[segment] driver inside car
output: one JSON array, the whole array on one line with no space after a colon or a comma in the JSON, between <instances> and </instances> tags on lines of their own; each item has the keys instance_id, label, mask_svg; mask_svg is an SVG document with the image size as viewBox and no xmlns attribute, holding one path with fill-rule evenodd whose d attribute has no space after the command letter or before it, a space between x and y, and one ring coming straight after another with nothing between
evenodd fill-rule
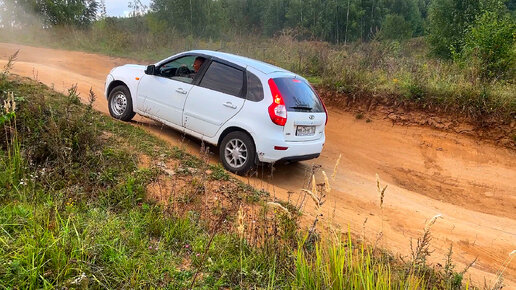
<instances>
[{"instance_id":1,"label":"driver inside car","mask_svg":"<svg viewBox=\"0 0 516 290\"><path fill-rule=\"evenodd\" d=\"M205 60L205 58L203 57L198 57L194 60L193 67L193 71L192 71L185 66L182 66L177 69L176 75L182 77L187 77L193 79L203 64Z\"/></svg>"},{"instance_id":2,"label":"driver inside car","mask_svg":"<svg viewBox=\"0 0 516 290\"><path fill-rule=\"evenodd\" d=\"M194 74L198 72L205 60L205 58L201 57L197 57L194 62L193 66L194 70Z\"/></svg>"}]
</instances>

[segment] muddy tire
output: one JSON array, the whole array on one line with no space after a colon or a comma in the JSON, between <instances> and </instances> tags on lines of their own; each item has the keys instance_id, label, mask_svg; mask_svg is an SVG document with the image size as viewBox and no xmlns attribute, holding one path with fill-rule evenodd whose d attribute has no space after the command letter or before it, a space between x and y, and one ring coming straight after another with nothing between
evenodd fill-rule
<instances>
[{"instance_id":1,"label":"muddy tire","mask_svg":"<svg viewBox=\"0 0 516 290\"><path fill-rule=\"evenodd\" d=\"M113 118L118 119L124 121L130 121L135 115L133 109L132 98L129 89L123 85L119 85L112 90L109 95L108 100L108 106L110 114Z\"/></svg>"},{"instance_id":2,"label":"muddy tire","mask_svg":"<svg viewBox=\"0 0 516 290\"><path fill-rule=\"evenodd\" d=\"M231 172L240 175L244 175L250 171L255 166L256 152L254 142L248 134L240 131L236 131L230 133L224 137L219 147L219 157L224 167Z\"/></svg>"}]
</instances>

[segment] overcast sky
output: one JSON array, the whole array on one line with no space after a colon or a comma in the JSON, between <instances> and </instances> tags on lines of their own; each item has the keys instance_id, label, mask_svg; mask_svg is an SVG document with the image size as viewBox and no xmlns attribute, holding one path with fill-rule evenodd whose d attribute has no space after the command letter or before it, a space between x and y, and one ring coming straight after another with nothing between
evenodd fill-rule
<instances>
[{"instance_id":1,"label":"overcast sky","mask_svg":"<svg viewBox=\"0 0 516 290\"><path fill-rule=\"evenodd\" d=\"M129 14L130 10L128 7L129 1L117 0L105 0L106 8L106 9L108 16L126 16ZM141 3L145 5L149 6L150 2L150 0L141 0Z\"/></svg>"}]
</instances>

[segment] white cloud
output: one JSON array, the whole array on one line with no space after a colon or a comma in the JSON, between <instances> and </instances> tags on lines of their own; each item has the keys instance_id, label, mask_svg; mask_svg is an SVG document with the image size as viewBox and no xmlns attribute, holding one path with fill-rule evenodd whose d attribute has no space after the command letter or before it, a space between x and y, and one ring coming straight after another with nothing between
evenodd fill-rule
<instances>
[{"instance_id":1,"label":"white cloud","mask_svg":"<svg viewBox=\"0 0 516 290\"><path fill-rule=\"evenodd\" d=\"M130 9L128 8L129 2L130 1L116 0L105 0L106 7L106 11L108 16L125 17L129 16ZM141 0L142 5L150 6L150 0Z\"/></svg>"}]
</instances>

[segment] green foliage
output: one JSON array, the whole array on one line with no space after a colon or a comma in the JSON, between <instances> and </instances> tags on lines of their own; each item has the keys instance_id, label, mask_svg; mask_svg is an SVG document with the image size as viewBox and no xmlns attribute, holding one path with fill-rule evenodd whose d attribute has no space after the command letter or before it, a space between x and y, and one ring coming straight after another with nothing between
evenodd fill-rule
<instances>
[{"instance_id":1,"label":"green foliage","mask_svg":"<svg viewBox=\"0 0 516 290\"><path fill-rule=\"evenodd\" d=\"M16 113L13 111L9 112L0 112L0 127L6 134L5 146L0 147L0 173L0 187L2 188L0 191L0 201L6 194L6 190L17 191L18 187L24 185L28 182L23 179L24 169L25 165L21 153L21 147L16 130Z\"/></svg>"},{"instance_id":2,"label":"green foliage","mask_svg":"<svg viewBox=\"0 0 516 290\"><path fill-rule=\"evenodd\" d=\"M410 25L410 29L416 36L423 33L422 21L418 0L391 0L387 1L367 0L347 0L343 1L335 0L269 0L265 1L253 0L242 1L228 0L218 1L204 0L178 1L154 0L151 6L153 12L144 17L152 20L147 22L153 29L162 24L185 34L213 38L224 39L227 34L253 33L258 32L264 35L271 36L286 30L294 30L300 39L315 38L337 43L360 39L369 40L373 38L380 29L386 15L393 14L400 15Z\"/></svg>"},{"instance_id":3,"label":"green foliage","mask_svg":"<svg viewBox=\"0 0 516 290\"><path fill-rule=\"evenodd\" d=\"M15 112L10 112L6 113L2 112L1 114L0 112L0 126L2 126L7 123L14 119L15 117Z\"/></svg>"},{"instance_id":4,"label":"green foliage","mask_svg":"<svg viewBox=\"0 0 516 290\"><path fill-rule=\"evenodd\" d=\"M218 1L196 0L187 1L179 0L154 0L151 7L154 13L148 16L154 20L150 23L166 23L168 28L173 28L187 34L219 37L222 31L227 31L229 24L228 22L229 10L234 7L228 7L228 9L222 9L226 1ZM233 17L238 17L238 11L234 12Z\"/></svg>"},{"instance_id":5,"label":"green foliage","mask_svg":"<svg viewBox=\"0 0 516 290\"><path fill-rule=\"evenodd\" d=\"M217 1L207 0L153 0L150 5L150 13L145 13L147 7L138 1L128 2L131 19L118 19L106 16L104 2L95 0L54 1L34 0L0 1L0 7L4 12L0 20L0 24L15 30L19 27L36 26L43 27L68 25L78 27L88 27L93 21L97 27L109 27L113 41L113 49L122 48L130 37L124 34L139 32L148 32L155 36L160 35L162 41L177 31L185 36L202 37L214 40L227 40L229 36L247 34L273 36L286 31L294 31L297 39L315 39L329 41L333 43L346 43L357 40L369 41L379 36L378 32L383 31L383 37L389 39L403 39L409 36L420 36L425 34L424 24L428 17L430 21L429 30L435 53L450 58L450 49L460 51L462 38L468 26L483 9L491 11L494 6L506 8L502 1L496 0L372 0L224 0ZM512 0L507 3L507 8L514 13L516 6ZM130 29L118 32L121 23ZM101 10L100 20L96 22L97 10ZM394 33L396 26L401 29L399 36ZM141 45L153 45L148 42Z\"/></svg>"},{"instance_id":6,"label":"green foliage","mask_svg":"<svg viewBox=\"0 0 516 290\"><path fill-rule=\"evenodd\" d=\"M410 26L405 28L401 27L399 28L403 29L399 32L403 33L407 30L411 30L413 34L409 37L415 36L419 36L423 34L423 19L421 15L426 8L424 5L421 7L417 1L411 0L386 0L384 4L388 13L385 15L397 15L403 18L406 23L403 25Z\"/></svg>"},{"instance_id":7,"label":"green foliage","mask_svg":"<svg viewBox=\"0 0 516 290\"><path fill-rule=\"evenodd\" d=\"M0 23L7 27L34 26L45 26L68 25L83 27L87 26L96 19L99 6L99 2L95 0L74 0L70 1L66 0L49 1L43 0L8 0L0 2L0 8L4 11L0 19Z\"/></svg>"},{"instance_id":8,"label":"green foliage","mask_svg":"<svg viewBox=\"0 0 516 290\"><path fill-rule=\"evenodd\" d=\"M452 52L460 53L462 49L464 36L469 26L481 12L481 0L435 0L431 2L429 10L429 31L428 40L431 45L432 53L444 58L452 58Z\"/></svg>"},{"instance_id":9,"label":"green foliage","mask_svg":"<svg viewBox=\"0 0 516 290\"><path fill-rule=\"evenodd\" d=\"M481 78L489 80L503 78L511 79L515 76L516 70L516 25L513 19L506 15L501 16L493 12L486 12L480 16L471 27L465 37L464 51L462 56L462 60L469 63L478 71Z\"/></svg>"},{"instance_id":10,"label":"green foliage","mask_svg":"<svg viewBox=\"0 0 516 290\"><path fill-rule=\"evenodd\" d=\"M313 251L308 250L306 243L306 238L297 246L295 279L293 285L293 289L416 289L433 288L425 284L429 283L413 271L398 271L384 262L390 259L374 253L373 249L363 244L357 245L353 243L349 234L343 242L338 238L334 240L321 242L317 242Z\"/></svg>"},{"instance_id":11,"label":"green foliage","mask_svg":"<svg viewBox=\"0 0 516 290\"><path fill-rule=\"evenodd\" d=\"M217 165L210 165L210 170L212 171L211 176L214 180L225 180L225 181L229 180L230 177L226 170L219 164L215 164Z\"/></svg>"},{"instance_id":12,"label":"green foliage","mask_svg":"<svg viewBox=\"0 0 516 290\"><path fill-rule=\"evenodd\" d=\"M452 56L461 54L464 47L466 35L479 16L487 12L491 12L497 15L504 15L507 8L502 0L435 0L430 4L429 15L429 32L428 39L434 54L443 58L451 58Z\"/></svg>"},{"instance_id":13,"label":"green foliage","mask_svg":"<svg viewBox=\"0 0 516 290\"><path fill-rule=\"evenodd\" d=\"M53 1L42 1L39 3L45 22L53 26L59 25L86 26L96 19L96 14L99 6L97 1L93 0L76 0L72 1L64 0Z\"/></svg>"},{"instance_id":14,"label":"green foliage","mask_svg":"<svg viewBox=\"0 0 516 290\"><path fill-rule=\"evenodd\" d=\"M388 14L385 18L382 24L382 29L379 36L383 39L396 40L405 40L411 38L413 34L413 31L411 26L402 16L393 14Z\"/></svg>"}]
</instances>

